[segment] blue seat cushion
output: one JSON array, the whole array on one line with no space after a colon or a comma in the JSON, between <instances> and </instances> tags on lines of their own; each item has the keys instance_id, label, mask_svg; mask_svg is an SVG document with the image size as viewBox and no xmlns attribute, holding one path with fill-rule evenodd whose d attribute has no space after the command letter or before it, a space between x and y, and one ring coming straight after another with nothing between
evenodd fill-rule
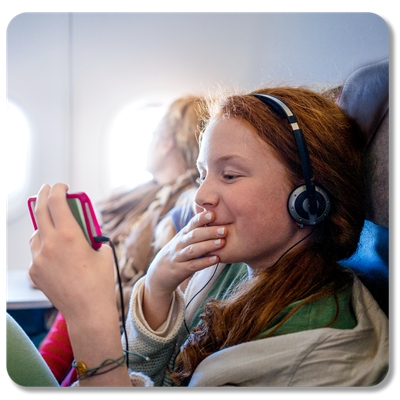
<instances>
[{"instance_id":1,"label":"blue seat cushion","mask_svg":"<svg viewBox=\"0 0 400 400\"><path fill-rule=\"evenodd\" d=\"M348 259L340 261L341 264L355 271L360 279L368 289L376 300L387 316L389 312L389 233L388 228L377 225L369 221L365 222L361 235L357 251Z\"/></svg>"}]
</instances>

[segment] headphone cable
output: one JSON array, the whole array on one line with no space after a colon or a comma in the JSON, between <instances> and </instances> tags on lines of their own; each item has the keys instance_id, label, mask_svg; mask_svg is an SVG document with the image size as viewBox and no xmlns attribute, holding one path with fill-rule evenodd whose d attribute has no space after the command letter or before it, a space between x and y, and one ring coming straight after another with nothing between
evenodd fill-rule
<instances>
[{"instance_id":1,"label":"headphone cable","mask_svg":"<svg viewBox=\"0 0 400 400\"><path fill-rule=\"evenodd\" d=\"M121 318L122 328L125 340L125 348L126 348L125 352L129 354L129 345L127 333L126 329L125 316L125 309L123 295L122 281L121 280L119 265L116 253L116 250L114 245L110 238L106 236L98 236L93 239L97 242L108 242L113 252L114 261L118 283L119 295L121 307ZM127 357L126 360L127 367L129 368L129 357ZM142 356L143 357L146 359L146 357Z\"/></svg>"},{"instance_id":2,"label":"headphone cable","mask_svg":"<svg viewBox=\"0 0 400 400\"><path fill-rule=\"evenodd\" d=\"M211 281L215 275L219 265L219 263L217 263L211 276L201 289L196 293L195 293L185 307L185 311L186 311L192 301L204 290ZM184 323L187 333L190 334L189 327L188 329L187 323L185 317L184 319Z\"/></svg>"}]
</instances>

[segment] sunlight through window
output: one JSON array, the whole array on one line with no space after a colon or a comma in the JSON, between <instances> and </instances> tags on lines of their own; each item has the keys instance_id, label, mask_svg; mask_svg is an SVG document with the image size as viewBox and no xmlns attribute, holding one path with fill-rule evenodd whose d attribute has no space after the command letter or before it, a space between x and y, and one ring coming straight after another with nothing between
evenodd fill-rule
<instances>
[{"instance_id":1,"label":"sunlight through window","mask_svg":"<svg viewBox=\"0 0 400 400\"><path fill-rule=\"evenodd\" d=\"M8 102L6 114L6 144L7 194L9 199L18 196L23 189L27 182L29 160L30 140L30 130L28 122L23 112L12 102Z\"/></svg>"},{"instance_id":2,"label":"sunlight through window","mask_svg":"<svg viewBox=\"0 0 400 400\"><path fill-rule=\"evenodd\" d=\"M147 105L132 103L120 111L117 115L111 126L109 134L109 175L111 187L114 188L124 186L133 187L152 179L152 175L145 170L147 153L148 147L151 141L153 131L165 112L165 107L161 105Z\"/></svg>"}]
</instances>

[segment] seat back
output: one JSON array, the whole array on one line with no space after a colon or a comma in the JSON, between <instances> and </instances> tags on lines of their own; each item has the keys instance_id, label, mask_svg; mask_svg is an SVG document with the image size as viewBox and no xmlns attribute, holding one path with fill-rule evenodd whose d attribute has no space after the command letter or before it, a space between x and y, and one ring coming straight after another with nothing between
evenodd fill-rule
<instances>
[{"instance_id":1,"label":"seat back","mask_svg":"<svg viewBox=\"0 0 400 400\"><path fill-rule=\"evenodd\" d=\"M371 163L368 168L369 174L369 188L366 201L368 206L366 220L357 252L349 259L341 262L357 272L364 283L387 315L389 310L389 255L389 59L358 69L349 76L345 83L339 100L339 104L345 112L356 120L367 137L367 143L364 151Z\"/></svg>"}]
</instances>

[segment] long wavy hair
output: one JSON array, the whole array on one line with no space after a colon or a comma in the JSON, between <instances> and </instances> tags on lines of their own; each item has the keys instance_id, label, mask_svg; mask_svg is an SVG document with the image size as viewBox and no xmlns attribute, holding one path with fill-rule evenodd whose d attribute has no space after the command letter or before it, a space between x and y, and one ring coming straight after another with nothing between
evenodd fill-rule
<instances>
[{"instance_id":1,"label":"long wavy hair","mask_svg":"<svg viewBox=\"0 0 400 400\"><path fill-rule=\"evenodd\" d=\"M276 316L291 303L302 299L299 305L268 334L273 335L277 328L304 304L331 295L336 296L339 291L351 284L354 276L339 265L337 261L350 257L356 250L365 217L365 186L362 150L365 140L357 125L330 99L306 88L278 87L263 89L255 92L273 95L285 101L296 115L307 143L316 183L324 188L330 195L332 206L329 216L314 228L308 240L296 246L273 265L268 266L240 285L234 294L224 301L210 300L206 302L200 324L190 333L177 358L171 376L176 385L186 385L199 363L210 354L233 345L254 340L269 327ZM235 118L251 126L256 134L270 146L287 169L288 176L294 187L304 183L301 164L292 131L286 120L276 115L271 109L250 93L246 95L233 95L211 102L208 109L210 120L217 118Z\"/></svg>"}]
</instances>

